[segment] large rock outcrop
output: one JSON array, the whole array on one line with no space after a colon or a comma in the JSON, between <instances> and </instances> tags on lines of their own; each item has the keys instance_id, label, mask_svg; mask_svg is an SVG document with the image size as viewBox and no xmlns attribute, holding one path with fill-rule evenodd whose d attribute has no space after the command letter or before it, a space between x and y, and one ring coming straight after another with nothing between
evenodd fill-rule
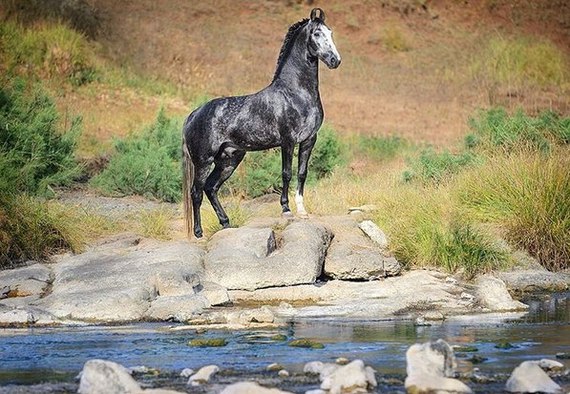
<instances>
[{"instance_id":1,"label":"large rock outcrop","mask_svg":"<svg viewBox=\"0 0 570 394\"><path fill-rule=\"evenodd\" d=\"M306 221L298 221L290 224L278 235L270 228L245 227L237 229L228 229L220 231L211 238L205 258L205 269L208 280L215 282L229 289L252 290L269 287L287 286L314 283L321 274L325 255L332 236L331 232L324 226L314 222Z\"/></svg>"}]
</instances>

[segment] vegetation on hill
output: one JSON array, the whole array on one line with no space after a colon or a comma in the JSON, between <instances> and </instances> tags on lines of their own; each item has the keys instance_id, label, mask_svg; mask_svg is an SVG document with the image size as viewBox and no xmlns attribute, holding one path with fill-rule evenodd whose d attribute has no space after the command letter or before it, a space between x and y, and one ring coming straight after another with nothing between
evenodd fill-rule
<instances>
[{"instance_id":1,"label":"vegetation on hill","mask_svg":"<svg viewBox=\"0 0 570 394\"><path fill-rule=\"evenodd\" d=\"M512 264L513 249L524 249L549 269L566 269L570 260L569 98L570 78L568 55L558 43L555 29L537 39L530 27L495 29L493 12L507 12L500 1L492 9L477 8L484 27L474 32L455 14L470 6L453 4L437 19L432 9L412 7L415 2L396 0L379 4L346 3L333 1L330 5L331 24L345 60L337 73L322 73L327 123L322 129L310 162L306 202L310 211L317 214L343 214L349 206L374 203L379 208L372 218L389 234L394 254L408 267L437 267L450 272L463 272L467 277ZM204 29L188 31L186 22L167 9L155 9L152 18L164 18L170 30L162 35L144 29L146 23L116 25L121 7L110 1L97 2L101 10L84 0L10 0L3 11L0 37L0 268L25 259L44 259L61 250L80 250L93 236L113 230L110 223L86 211L78 211L47 200L60 187L74 184L82 172L81 161L103 155L105 164L85 185L91 192L114 196L134 195L174 203L181 198L180 133L182 115L209 97L254 91L268 82L282 36L262 23L284 26L307 13L304 5L264 4L247 10L251 17L238 26L218 17L236 4L222 1L213 13L209 2L183 3L186 14L203 21L194 25ZM281 189L281 162L279 151L249 153L222 191L233 224L242 225L252 214L242 202ZM172 237L168 223L178 218L169 207L142 214L137 219L140 233L161 239ZM209 206L205 206L204 226L209 235L220 228ZM259 32L268 30L270 35L261 40ZM169 37L171 46L164 46L163 37ZM129 10L139 12L136 1Z\"/></svg>"}]
</instances>

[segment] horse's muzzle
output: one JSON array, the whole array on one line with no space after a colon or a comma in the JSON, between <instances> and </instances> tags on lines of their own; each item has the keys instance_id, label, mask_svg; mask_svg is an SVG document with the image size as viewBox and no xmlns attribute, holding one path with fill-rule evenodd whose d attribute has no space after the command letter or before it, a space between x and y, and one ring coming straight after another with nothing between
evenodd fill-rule
<instances>
[{"instance_id":1,"label":"horse's muzzle","mask_svg":"<svg viewBox=\"0 0 570 394\"><path fill-rule=\"evenodd\" d=\"M341 58L340 57L332 56L327 60L329 61L325 62L330 69L334 69L338 68L341 62Z\"/></svg>"}]
</instances>

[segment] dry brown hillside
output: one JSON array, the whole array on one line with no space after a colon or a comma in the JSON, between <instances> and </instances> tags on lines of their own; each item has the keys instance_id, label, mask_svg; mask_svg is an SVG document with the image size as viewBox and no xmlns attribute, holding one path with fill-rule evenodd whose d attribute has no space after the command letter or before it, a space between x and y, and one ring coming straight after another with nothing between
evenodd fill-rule
<instances>
[{"instance_id":1,"label":"dry brown hillside","mask_svg":"<svg viewBox=\"0 0 570 394\"><path fill-rule=\"evenodd\" d=\"M538 36L549 39L568 52L570 24L570 5L564 1L416 1L412 0L354 1L319 1L298 3L293 1L219 1L147 0L129 1L93 0L106 16L105 33L101 39L110 57L120 63L127 63L152 74L166 77L185 89L213 96L249 93L264 87L271 79L283 37L290 24L307 16L312 6L322 7L327 13L327 21L334 31L337 45L343 57L343 65L333 72L323 68L321 74L322 94L328 121L341 131L378 134L397 134L446 146L456 141L465 129L467 118L476 108L496 104L512 107L522 105L531 110L551 108L568 113L569 99L551 91L514 93L507 90L495 92L472 76L472 65L489 34Z\"/></svg>"},{"instance_id":2,"label":"dry brown hillside","mask_svg":"<svg viewBox=\"0 0 570 394\"><path fill-rule=\"evenodd\" d=\"M91 0L104 16L103 32L99 37L105 55L119 64L125 64L149 75L166 78L191 95L217 96L250 93L262 88L271 81L282 40L289 25L307 16L314 5L323 8L343 59L342 67L333 71L321 67L321 87L327 121L341 131L384 135L395 134L440 145L450 145L458 141L466 128L466 120L477 108L500 104L512 108L522 106L532 112L548 107L567 114L570 110L569 86L522 87L491 82L477 70L477 63L491 37L527 37L528 41L548 40L568 56L570 45L570 3L564 0L512 1L502 0L448 1L403 0L311 1L275 0L240 1L228 0L202 1L174 0ZM173 106L180 113L190 110L190 102Z\"/></svg>"}]
</instances>

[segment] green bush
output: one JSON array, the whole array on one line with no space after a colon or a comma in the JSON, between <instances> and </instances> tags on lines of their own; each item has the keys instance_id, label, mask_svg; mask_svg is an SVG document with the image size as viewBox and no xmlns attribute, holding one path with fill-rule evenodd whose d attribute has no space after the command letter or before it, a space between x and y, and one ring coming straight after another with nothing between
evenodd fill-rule
<instances>
[{"instance_id":1,"label":"green bush","mask_svg":"<svg viewBox=\"0 0 570 394\"><path fill-rule=\"evenodd\" d=\"M271 149L271 150L247 153L242 163L234 175L227 181L227 186L232 192L245 195L249 197L258 197L264 194L282 191L282 162L280 149ZM318 137L309 162L307 183L311 184L331 174L335 168L344 162L344 149L335 131L330 127L325 125L318 133ZM295 176L298 157L296 152L293 162L293 173Z\"/></svg>"},{"instance_id":2,"label":"green bush","mask_svg":"<svg viewBox=\"0 0 570 394\"><path fill-rule=\"evenodd\" d=\"M0 194L9 191L45 195L50 192L50 187L69 184L81 171L73 156L80 130L80 118L73 119L69 127L62 127L54 102L38 87L30 86L17 79L13 84L0 87Z\"/></svg>"},{"instance_id":3,"label":"green bush","mask_svg":"<svg viewBox=\"0 0 570 394\"><path fill-rule=\"evenodd\" d=\"M570 144L570 118L564 118L551 111L542 112L538 117L530 117L520 110L511 115L501 108L496 108L485 111L481 111L474 117L470 119L469 123L472 133L467 136L465 141L467 148L478 148L488 152L498 151L508 152L518 148L537 150L547 153L551 148L552 143L557 144Z\"/></svg>"},{"instance_id":4,"label":"green bush","mask_svg":"<svg viewBox=\"0 0 570 394\"><path fill-rule=\"evenodd\" d=\"M139 134L135 134L123 140L117 140L115 144L116 153L112 156L106 169L90 181L91 185L106 194L118 196L129 195L140 195L159 199L171 202L179 201L181 197L181 139L180 134L181 126L179 121L169 118L165 115L164 110L160 110L154 123Z\"/></svg>"},{"instance_id":5,"label":"green bush","mask_svg":"<svg viewBox=\"0 0 570 394\"><path fill-rule=\"evenodd\" d=\"M393 158L409 146L408 142L403 138L396 136L390 136L386 137L378 136L359 136L357 142L358 150L371 158L383 160L388 160Z\"/></svg>"},{"instance_id":6,"label":"green bush","mask_svg":"<svg viewBox=\"0 0 570 394\"><path fill-rule=\"evenodd\" d=\"M452 175L456 174L464 168L471 165L475 164L478 160L477 156L470 152L464 152L456 154L446 151L439 153L431 149L426 149L421 152L419 157L409 160L410 170L406 170L403 174L404 181L408 182L417 179L423 182L431 182L440 183L446 180Z\"/></svg>"},{"instance_id":7,"label":"green bush","mask_svg":"<svg viewBox=\"0 0 570 394\"><path fill-rule=\"evenodd\" d=\"M37 260L44 260L55 253L70 249L76 251L82 246L81 233L77 224L81 221L67 209L59 206L52 206L47 202L24 195L10 195L2 194L0 198L0 269L9 268L14 264L30 259Z\"/></svg>"}]
</instances>

